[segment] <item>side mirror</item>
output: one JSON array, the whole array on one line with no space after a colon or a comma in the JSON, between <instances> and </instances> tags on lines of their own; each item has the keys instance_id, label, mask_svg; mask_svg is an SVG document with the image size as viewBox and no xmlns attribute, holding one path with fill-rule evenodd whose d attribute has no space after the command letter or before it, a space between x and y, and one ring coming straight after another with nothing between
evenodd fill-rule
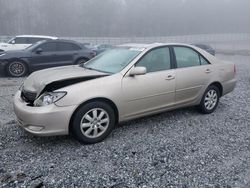
<instances>
[{"instance_id":1,"label":"side mirror","mask_svg":"<svg viewBox=\"0 0 250 188\"><path fill-rule=\"evenodd\" d=\"M15 44L15 40L13 40L12 39L11 44Z\"/></svg>"},{"instance_id":2,"label":"side mirror","mask_svg":"<svg viewBox=\"0 0 250 188\"><path fill-rule=\"evenodd\" d=\"M147 70L146 72L146 67L133 67L129 73L130 76L142 75L146 74Z\"/></svg>"},{"instance_id":3,"label":"side mirror","mask_svg":"<svg viewBox=\"0 0 250 188\"><path fill-rule=\"evenodd\" d=\"M36 54L40 54L44 51L40 48L39 47L36 51L35 50Z\"/></svg>"}]
</instances>

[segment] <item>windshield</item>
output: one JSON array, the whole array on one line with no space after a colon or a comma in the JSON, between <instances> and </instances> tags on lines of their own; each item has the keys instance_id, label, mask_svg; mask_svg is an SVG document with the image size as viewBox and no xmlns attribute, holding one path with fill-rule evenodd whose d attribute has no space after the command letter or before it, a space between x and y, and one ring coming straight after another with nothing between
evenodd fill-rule
<instances>
[{"instance_id":1,"label":"windshield","mask_svg":"<svg viewBox=\"0 0 250 188\"><path fill-rule=\"evenodd\" d=\"M44 40L40 41L39 41L31 45L24 49L27 50L31 50L32 51L34 49L43 42L45 41Z\"/></svg>"},{"instance_id":2,"label":"windshield","mask_svg":"<svg viewBox=\"0 0 250 188\"><path fill-rule=\"evenodd\" d=\"M119 72L127 66L135 57L141 53L141 50L129 48L115 48L117 49L112 49L105 52L97 56L93 59L86 63L83 67L99 71L103 72L112 73L117 73Z\"/></svg>"},{"instance_id":3,"label":"windshield","mask_svg":"<svg viewBox=\"0 0 250 188\"><path fill-rule=\"evenodd\" d=\"M16 37L12 38L6 42L6 43L10 44L16 39L14 38Z\"/></svg>"}]
</instances>

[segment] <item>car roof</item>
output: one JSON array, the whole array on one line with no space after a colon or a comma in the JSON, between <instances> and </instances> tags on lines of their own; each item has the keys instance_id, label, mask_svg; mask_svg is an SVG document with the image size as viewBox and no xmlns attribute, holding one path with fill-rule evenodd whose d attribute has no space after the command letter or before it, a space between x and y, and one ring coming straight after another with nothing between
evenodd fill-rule
<instances>
[{"instance_id":1,"label":"car roof","mask_svg":"<svg viewBox=\"0 0 250 188\"><path fill-rule=\"evenodd\" d=\"M48 39L50 40L44 40L47 41L62 42L67 42L76 44L81 45L83 44L78 42L77 41L64 39L51 39L53 40Z\"/></svg>"},{"instance_id":2,"label":"car roof","mask_svg":"<svg viewBox=\"0 0 250 188\"><path fill-rule=\"evenodd\" d=\"M157 43L145 44L133 43L129 43L127 44L120 45L117 47L123 47L134 48L140 50L140 51L145 50L149 50L157 47L168 46L168 45L175 46L181 46L188 47L194 49L207 58L209 62L213 62L215 61L215 57L212 55L206 52L200 48L193 45L182 43Z\"/></svg>"},{"instance_id":3,"label":"car roof","mask_svg":"<svg viewBox=\"0 0 250 188\"><path fill-rule=\"evenodd\" d=\"M80 47L81 48L83 48L84 45L83 44L73 40L61 39L47 39L49 40L44 40L40 41L40 43L53 42L66 42L74 44Z\"/></svg>"},{"instance_id":4,"label":"car roof","mask_svg":"<svg viewBox=\"0 0 250 188\"><path fill-rule=\"evenodd\" d=\"M185 46L189 47L193 47L193 46L188 44L182 43L153 43L149 44L133 43L130 43L126 44L119 45L120 47L124 47L139 48L151 49L150 48L165 46L170 45Z\"/></svg>"},{"instance_id":5,"label":"car roof","mask_svg":"<svg viewBox=\"0 0 250 188\"><path fill-rule=\"evenodd\" d=\"M39 38L43 38L54 39L58 39L58 37L51 36L39 35L18 35L15 37L22 37L33 38L37 38L35 37Z\"/></svg>"},{"instance_id":6,"label":"car roof","mask_svg":"<svg viewBox=\"0 0 250 188\"><path fill-rule=\"evenodd\" d=\"M208 44L198 43L194 43L190 45L199 46L210 46Z\"/></svg>"}]
</instances>

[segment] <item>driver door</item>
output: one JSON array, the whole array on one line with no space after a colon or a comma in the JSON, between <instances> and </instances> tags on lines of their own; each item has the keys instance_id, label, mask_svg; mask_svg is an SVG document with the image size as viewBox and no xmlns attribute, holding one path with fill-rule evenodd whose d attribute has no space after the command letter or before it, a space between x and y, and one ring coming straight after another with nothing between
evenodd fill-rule
<instances>
[{"instance_id":1,"label":"driver door","mask_svg":"<svg viewBox=\"0 0 250 188\"><path fill-rule=\"evenodd\" d=\"M53 67L57 66L58 62L57 61L58 57L57 56L57 43L55 42L45 42L47 43L43 43L39 46L32 52L32 56L30 62L31 62L32 70L38 70ZM41 49L42 51L38 53L37 52L38 49Z\"/></svg>"},{"instance_id":2,"label":"driver door","mask_svg":"<svg viewBox=\"0 0 250 188\"><path fill-rule=\"evenodd\" d=\"M162 47L150 51L139 60L135 65L139 67L146 67L147 73L143 75L131 76L128 74L123 78L122 83L123 101L125 106L125 110L123 114L125 115L124 119L128 119L139 116L149 114L163 110L175 104L175 70L171 69L171 65L170 50L168 47Z\"/></svg>"}]
</instances>

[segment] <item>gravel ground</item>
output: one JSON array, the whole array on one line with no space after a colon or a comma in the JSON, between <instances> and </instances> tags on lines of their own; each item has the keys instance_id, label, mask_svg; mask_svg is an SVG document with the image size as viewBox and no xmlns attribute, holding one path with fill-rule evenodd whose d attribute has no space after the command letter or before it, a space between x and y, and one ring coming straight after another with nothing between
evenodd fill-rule
<instances>
[{"instance_id":1,"label":"gravel ground","mask_svg":"<svg viewBox=\"0 0 250 188\"><path fill-rule=\"evenodd\" d=\"M237 64L238 82L236 90L232 93L222 98L216 112L210 115L202 115L194 108L188 108L165 113L125 123L116 128L110 136L102 142L94 145L82 145L68 136L43 138L32 136L21 129L16 123L12 105L12 98L22 81L21 79L0 78L0 183L0 187L114 187L201 187L214 187L250 187L250 68L250 56L230 55L232 56L218 55L222 59L233 61Z\"/></svg>"}]
</instances>

